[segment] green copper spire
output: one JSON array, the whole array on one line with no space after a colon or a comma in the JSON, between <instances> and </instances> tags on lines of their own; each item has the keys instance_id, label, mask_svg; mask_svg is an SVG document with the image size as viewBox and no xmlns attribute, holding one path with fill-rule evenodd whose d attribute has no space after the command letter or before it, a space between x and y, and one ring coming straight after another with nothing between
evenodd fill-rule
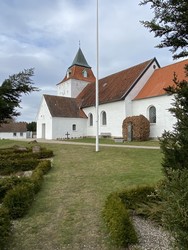
<instances>
[{"instance_id":1,"label":"green copper spire","mask_svg":"<svg viewBox=\"0 0 188 250\"><path fill-rule=\"evenodd\" d=\"M71 66L68 68L70 68L75 65L84 67L89 68L91 68L88 64L85 58L81 49L82 48L79 48L77 53L73 61Z\"/></svg>"}]
</instances>

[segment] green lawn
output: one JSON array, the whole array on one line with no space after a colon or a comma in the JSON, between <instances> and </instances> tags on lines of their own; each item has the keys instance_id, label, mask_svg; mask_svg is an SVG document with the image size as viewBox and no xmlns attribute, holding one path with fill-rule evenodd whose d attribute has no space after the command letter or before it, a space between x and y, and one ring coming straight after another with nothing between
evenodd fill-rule
<instances>
[{"instance_id":1,"label":"green lawn","mask_svg":"<svg viewBox=\"0 0 188 250\"><path fill-rule=\"evenodd\" d=\"M14 235L10 244L10 249L21 250L37 250L41 249L50 250L60 249L73 250L89 249L100 250L115 250L115 246L110 246L109 240L105 232L103 222L101 218L101 210L108 194L112 192L136 185L143 184L154 184L162 178L161 167L161 155L160 150L134 149L125 148L101 147L99 152L95 152L95 147L91 147L78 145L50 144L43 145L53 150L55 154L53 162L53 168L45 177L42 189L37 196L27 216L14 222ZM32 145L25 142L13 142L5 140L0 140L0 147L17 144L26 145Z\"/></svg>"},{"instance_id":2,"label":"green lawn","mask_svg":"<svg viewBox=\"0 0 188 250\"><path fill-rule=\"evenodd\" d=\"M100 138L99 141L100 144L114 144L119 145L117 144L124 145L130 145L147 146L159 146L159 141L157 140L153 140L143 141L139 142L141 141L133 141L127 142L129 141L125 141L122 143L118 143L113 140L115 139L109 138ZM95 138L85 137L87 138L70 139L68 141L87 143L95 143Z\"/></svg>"}]
</instances>

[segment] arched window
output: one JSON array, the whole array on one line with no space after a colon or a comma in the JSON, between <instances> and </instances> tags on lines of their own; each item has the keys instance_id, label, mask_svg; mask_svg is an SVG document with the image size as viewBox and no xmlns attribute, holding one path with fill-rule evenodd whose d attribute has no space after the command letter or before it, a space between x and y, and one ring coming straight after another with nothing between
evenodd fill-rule
<instances>
[{"instance_id":1,"label":"arched window","mask_svg":"<svg viewBox=\"0 0 188 250\"><path fill-rule=\"evenodd\" d=\"M88 75L87 70L85 68L82 72L82 75L86 78Z\"/></svg>"},{"instance_id":2,"label":"arched window","mask_svg":"<svg viewBox=\"0 0 188 250\"><path fill-rule=\"evenodd\" d=\"M107 125L107 116L105 111L102 111L101 116L101 121L102 125Z\"/></svg>"},{"instance_id":3,"label":"arched window","mask_svg":"<svg viewBox=\"0 0 188 250\"><path fill-rule=\"evenodd\" d=\"M72 130L75 131L76 131L76 124L73 124L72 126Z\"/></svg>"},{"instance_id":4,"label":"arched window","mask_svg":"<svg viewBox=\"0 0 188 250\"><path fill-rule=\"evenodd\" d=\"M154 106L150 106L149 109L149 122L152 123L156 123L156 108Z\"/></svg>"},{"instance_id":5,"label":"arched window","mask_svg":"<svg viewBox=\"0 0 188 250\"><path fill-rule=\"evenodd\" d=\"M89 126L93 126L93 114L91 112L88 117L89 117Z\"/></svg>"}]
</instances>

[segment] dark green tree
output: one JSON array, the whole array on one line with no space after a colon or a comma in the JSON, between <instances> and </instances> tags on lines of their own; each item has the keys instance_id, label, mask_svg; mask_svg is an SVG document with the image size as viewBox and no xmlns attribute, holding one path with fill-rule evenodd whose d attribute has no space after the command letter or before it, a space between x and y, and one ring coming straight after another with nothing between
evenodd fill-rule
<instances>
[{"instance_id":1,"label":"dark green tree","mask_svg":"<svg viewBox=\"0 0 188 250\"><path fill-rule=\"evenodd\" d=\"M162 200L162 205L163 209L162 218L163 225L171 232L175 240L175 244L180 250L188 250L188 180L187 182L188 174L188 83L186 79L182 81L178 81L176 74L174 76L174 86L170 86L164 90L169 94L174 96L174 102L169 110L176 118L177 122L174 126L174 130L164 132L160 141L160 145L162 150L163 156L162 166L166 177L161 188L159 188L158 193ZM146 21L142 22L146 28L155 33L155 37L162 38L161 43L156 47L160 48L169 47L174 59L188 56L188 0L142 0L141 5L150 3L154 13L154 18L150 21ZM188 64L185 68L185 73L188 77Z\"/></svg>"},{"instance_id":2,"label":"dark green tree","mask_svg":"<svg viewBox=\"0 0 188 250\"><path fill-rule=\"evenodd\" d=\"M28 123L27 124L27 130L30 131L36 132L36 122L32 121L34 122Z\"/></svg>"},{"instance_id":3,"label":"dark green tree","mask_svg":"<svg viewBox=\"0 0 188 250\"><path fill-rule=\"evenodd\" d=\"M0 123L3 123L7 121L7 119L12 119L15 117L19 116L21 114L16 109L20 107L21 98L22 94L29 94L30 92L38 90L38 88L34 87L31 78L34 74L34 70L32 67L31 69L27 69L17 74L16 74L9 76L9 78L4 80L4 81L0 87Z\"/></svg>"},{"instance_id":4,"label":"dark green tree","mask_svg":"<svg viewBox=\"0 0 188 250\"><path fill-rule=\"evenodd\" d=\"M184 57L188 56L188 0L144 0L140 2L140 5L150 4L152 9L154 13L154 18L150 21L142 21L141 23L152 32L154 32L156 37L158 37L162 39L160 44L155 47L161 48L168 47L173 54L173 59L177 58Z\"/></svg>"},{"instance_id":5,"label":"dark green tree","mask_svg":"<svg viewBox=\"0 0 188 250\"><path fill-rule=\"evenodd\" d=\"M160 141L161 147L163 154L163 161L162 163L164 171L167 176L174 170L188 169L188 82L185 80L179 82L175 74L174 76L174 85L169 87L165 89L168 95L174 95L174 102L169 110L176 118L177 121L172 132L166 131L164 132Z\"/></svg>"}]
</instances>

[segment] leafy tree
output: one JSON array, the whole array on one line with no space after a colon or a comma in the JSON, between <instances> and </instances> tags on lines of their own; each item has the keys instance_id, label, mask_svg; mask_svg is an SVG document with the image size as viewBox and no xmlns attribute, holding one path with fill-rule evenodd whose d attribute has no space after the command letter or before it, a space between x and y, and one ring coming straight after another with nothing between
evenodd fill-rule
<instances>
[{"instance_id":1,"label":"leafy tree","mask_svg":"<svg viewBox=\"0 0 188 250\"><path fill-rule=\"evenodd\" d=\"M4 81L0 87L0 123L3 123L7 121L7 119L12 119L15 117L19 116L21 114L15 109L20 107L21 97L22 94L29 94L30 92L38 90L35 86L34 88L31 78L34 74L34 70L32 67L31 69L27 69L17 74L16 74L9 76L9 78L4 80Z\"/></svg>"},{"instance_id":2,"label":"leafy tree","mask_svg":"<svg viewBox=\"0 0 188 250\"><path fill-rule=\"evenodd\" d=\"M36 132L36 122L30 122L32 123L27 123L27 130L30 131Z\"/></svg>"},{"instance_id":3,"label":"leafy tree","mask_svg":"<svg viewBox=\"0 0 188 250\"><path fill-rule=\"evenodd\" d=\"M173 56L174 60L176 58L184 57L188 56L188 0L144 0L140 2L140 5L144 5L150 3L154 13L154 18L150 21L142 21L141 23L147 28L149 28L150 32L154 32L156 37L162 38L162 42L155 47L159 47L157 48L171 47L170 51L174 54Z\"/></svg>"}]
</instances>

